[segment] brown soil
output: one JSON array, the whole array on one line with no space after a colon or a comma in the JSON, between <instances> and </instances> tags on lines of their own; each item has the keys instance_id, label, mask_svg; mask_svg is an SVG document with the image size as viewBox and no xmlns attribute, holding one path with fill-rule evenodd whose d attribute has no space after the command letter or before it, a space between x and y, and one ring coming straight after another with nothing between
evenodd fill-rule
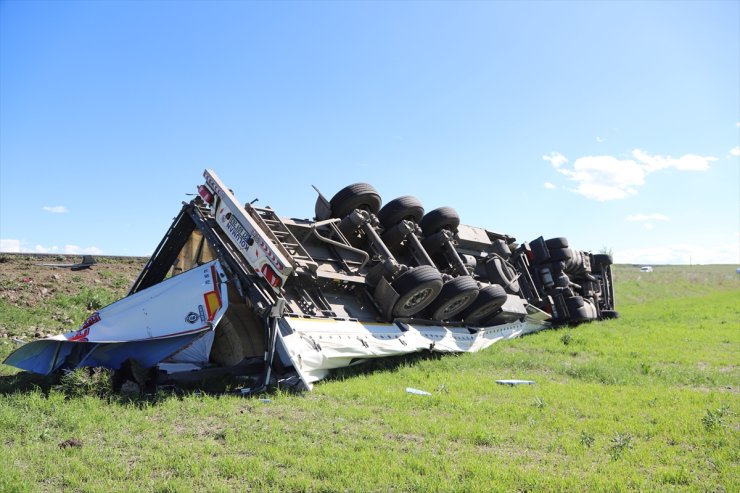
<instances>
[{"instance_id":1,"label":"brown soil","mask_svg":"<svg viewBox=\"0 0 740 493\"><path fill-rule=\"evenodd\" d=\"M81 256L65 255L44 255L12 254L2 253L0 257L0 297L12 301L19 298L18 291L12 284L27 284L30 288L23 291L28 294L24 298L31 306L41 302L52 293L60 292L72 295L78 291L80 284L92 286L97 285L112 287L110 280L122 277L129 281L123 291L127 291L138 276L148 259L139 257L95 257L98 263L87 269L81 270L73 270L69 268L49 267L41 264L75 264L81 262Z\"/></svg>"},{"instance_id":2,"label":"brown soil","mask_svg":"<svg viewBox=\"0 0 740 493\"><path fill-rule=\"evenodd\" d=\"M81 262L81 255L45 255L0 253L0 299L21 308L41 307L57 295L76 295L86 287L99 287L114 292L117 298L124 297L146 263L147 258L137 257L95 257L97 263L90 268L76 271L69 268L50 267L42 265L51 263L72 264ZM64 326L72 320L58 320Z\"/></svg>"}]
</instances>

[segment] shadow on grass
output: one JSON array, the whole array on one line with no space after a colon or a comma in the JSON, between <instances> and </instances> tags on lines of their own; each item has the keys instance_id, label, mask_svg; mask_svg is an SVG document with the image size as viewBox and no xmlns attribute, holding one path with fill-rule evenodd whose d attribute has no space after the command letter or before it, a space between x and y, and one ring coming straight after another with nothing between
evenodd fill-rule
<instances>
[{"instance_id":1,"label":"shadow on grass","mask_svg":"<svg viewBox=\"0 0 740 493\"><path fill-rule=\"evenodd\" d=\"M58 383L59 377L56 375L43 375L27 372L20 372L13 375L8 375L0 376L0 394L5 396L17 393L26 393L40 391L47 394L51 388Z\"/></svg>"},{"instance_id":2,"label":"shadow on grass","mask_svg":"<svg viewBox=\"0 0 740 493\"><path fill-rule=\"evenodd\" d=\"M375 373L392 372L404 367L414 366L423 361L434 361L456 355L437 352L425 351L403 355L371 359L364 362L351 366L333 370L323 381L327 382L336 381L341 381L353 378L359 375L370 375Z\"/></svg>"},{"instance_id":3,"label":"shadow on grass","mask_svg":"<svg viewBox=\"0 0 740 493\"><path fill-rule=\"evenodd\" d=\"M128 393L122 391L122 387L128 380L135 380L130 374L98 368L85 367L61 374L43 375L22 371L12 375L0 376L0 395L26 394L40 392L46 395L53 391L62 392L69 399L73 399L91 396L143 407L154 405L173 398L178 399L191 395L240 395L239 389L255 384L256 377L227 375L198 377L195 373L192 379L175 383L162 383L154 384L153 378L145 385L140 385L140 391ZM333 370L324 380L326 382L347 380L376 373L393 372L405 367L414 366L424 361L434 361L454 355L425 351L404 355L373 359L348 367ZM293 391L295 387L288 385L274 385L265 391L259 393L260 396L270 395L280 391Z\"/></svg>"},{"instance_id":4,"label":"shadow on grass","mask_svg":"<svg viewBox=\"0 0 740 493\"><path fill-rule=\"evenodd\" d=\"M152 383L142 386L139 391L127 392L122 391L122 384L120 376L109 370L98 368L90 368L86 367L62 374L42 375L24 371L11 375L0 376L0 396L7 397L20 394L30 394L39 392L46 396L53 392L61 392L70 400L88 397L94 397L121 404L131 405L142 408L148 407L174 399L182 399L191 395L218 395L235 394L233 389L237 382L235 378L207 378L191 381L181 385L162 384L156 385Z\"/></svg>"}]
</instances>

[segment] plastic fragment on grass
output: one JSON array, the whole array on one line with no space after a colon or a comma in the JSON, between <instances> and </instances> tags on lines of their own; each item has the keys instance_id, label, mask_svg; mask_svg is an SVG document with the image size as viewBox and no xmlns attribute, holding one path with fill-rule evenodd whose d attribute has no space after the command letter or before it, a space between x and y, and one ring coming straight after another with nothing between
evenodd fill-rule
<instances>
[{"instance_id":1,"label":"plastic fragment on grass","mask_svg":"<svg viewBox=\"0 0 740 493\"><path fill-rule=\"evenodd\" d=\"M433 395L429 392L422 390L407 387L406 390L407 393L418 395L430 396Z\"/></svg>"},{"instance_id":2,"label":"plastic fragment on grass","mask_svg":"<svg viewBox=\"0 0 740 493\"><path fill-rule=\"evenodd\" d=\"M505 379L503 380L496 380L496 383L503 385L515 386L516 385L530 385L536 383L533 381L527 380L509 379Z\"/></svg>"}]
</instances>

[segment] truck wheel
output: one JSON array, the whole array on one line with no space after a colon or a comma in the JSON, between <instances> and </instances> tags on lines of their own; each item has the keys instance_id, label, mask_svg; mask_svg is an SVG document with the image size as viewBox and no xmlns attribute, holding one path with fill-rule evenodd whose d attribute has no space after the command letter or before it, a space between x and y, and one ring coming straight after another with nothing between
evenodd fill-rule
<instances>
[{"instance_id":1,"label":"truck wheel","mask_svg":"<svg viewBox=\"0 0 740 493\"><path fill-rule=\"evenodd\" d=\"M494 257L486 262L485 266L488 279L492 284L499 284L508 292L514 294L519 294L520 288L516 271L511 265L500 258Z\"/></svg>"},{"instance_id":2,"label":"truck wheel","mask_svg":"<svg viewBox=\"0 0 740 493\"><path fill-rule=\"evenodd\" d=\"M567 238L563 237L556 238L552 238L544 241L548 249L549 250L555 250L568 248L569 246Z\"/></svg>"},{"instance_id":3,"label":"truck wheel","mask_svg":"<svg viewBox=\"0 0 740 493\"><path fill-rule=\"evenodd\" d=\"M437 269L431 266L424 265L408 270L391 283L392 287L400 296L393 308L392 313L394 317L409 317L419 312L431 304L442 290L443 282L441 275Z\"/></svg>"},{"instance_id":4,"label":"truck wheel","mask_svg":"<svg viewBox=\"0 0 740 493\"><path fill-rule=\"evenodd\" d=\"M613 263L613 259L611 255L605 254L595 254L593 255L594 265L596 266L603 265L605 266L614 264Z\"/></svg>"},{"instance_id":5,"label":"truck wheel","mask_svg":"<svg viewBox=\"0 0 740 493\"><path fill-rule=\"evenodd\" d=\"M446 229L455 232L460 222L459 216L453 208L449 207L440 207L425 214L419 223L425 236L429 236L443 229Z\"/></svg>"},{"instance_id":6,"label":"truck wheel","mask_svg":"<svg viewBox=\"0 0 740 493\"><path fill-rule=\"evenodd\" d=\"M366 183L354 183L342 189L334 195L330 201L331 209L331 216L335 218L342 218L354 211L356 209L361 209L377 214L381 204L381 199L379 194L375 188L371 185Z\"/></svg>"},{"instance_id":7,"label":"truck wheel","mask_svg":"<svg viewBox=\"0 0 740 493\"><path fill-rule=\"evenodd\" d=\"M573 256L573 250L566 248L548 248L550 255L550 261L556 262L566 260L570 260Z\"/></svg>"},{"instance_id":8,"label":"truck wheel","mask_svg":"<svg viewBox=\"0 0 740 493\"><path fill-rule=\"evenodd\" d=\"M431 319L440 321L450 319L461 312L474 302L479 292L479 288L477 282L470 276L459 276L448 281L443 287L439 295L431 307Z\"/></svg>"},{"instance_id":9,"label":"truck wheel","mask_svg":"<svg viewBox=\"0 0 740 493\"><path fill-rule=\"evenodd\" d=\"M463 320L468 323L476 323L485 319L494 314L507 300L507 295L504 289L499 284L491 284L482 288L473 303L467 308L463 314Z\"/></svg>"},{"instance_id":10,"label":"truck wheel","mask_svg":"<svg viewBox=\"0 0 740 493\"><path fill-rule=\"evenodd\" d=\"M403 220L411 220L417 224L424 214L424 208L418 199L413 196L401 196L389 202L383 206L377 214L380 224L386 229L396 225Z\"/></svg>"},{"instance_id":11,"label":"truck wheel","mask_svg":"<svg viewBox=\"0 0 740 493\"><path fill-rule=\"evenodd\" d=\"M570 310L571 308L576 309L583 307L585 303L585 300L580 296L571 296L565 300L567 308Z\"/></svg>"},{"instance_id":12,"label":"truck wheel","mask_svg":"<svg viewBox=\"0 0 740 493\"><path fill-rule=\"evenodd\" d=\"M619 314L617 311L613 310L601 310L601 318L605 320L608 319L614 319L619 318Z\"/></svg>"}]
</instances>

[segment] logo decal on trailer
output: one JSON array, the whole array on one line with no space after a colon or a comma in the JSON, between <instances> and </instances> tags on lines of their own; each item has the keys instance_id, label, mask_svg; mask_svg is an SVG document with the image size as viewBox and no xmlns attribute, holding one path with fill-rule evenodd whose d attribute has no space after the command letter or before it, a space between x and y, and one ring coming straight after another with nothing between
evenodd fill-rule
<instances>
[{"instance_id":1,"label":"logo decal on trailer","mask_svg":"<svg viewBox=\"0 0 740 493\"><path fill-rule=\"evenodd\" d=\"M88 342L88 336L90 331L90 327L101 320L100 316L98 312L94 312L83 324L80 330L79 330L68 340L72 341L83 342Z\"/></svg>"},{"instance_id":2,"label":"logo decal on trailer","mask_svg":"<svg viewBox=\"0 0 740 493\"><path fill-rule=\"evenodd\" d=\"M198 314L194 312L190 312L186 317L185 319L188 323L192 324L196 323L199 319L199 315Z\"/></svg>"}]
</instances>

